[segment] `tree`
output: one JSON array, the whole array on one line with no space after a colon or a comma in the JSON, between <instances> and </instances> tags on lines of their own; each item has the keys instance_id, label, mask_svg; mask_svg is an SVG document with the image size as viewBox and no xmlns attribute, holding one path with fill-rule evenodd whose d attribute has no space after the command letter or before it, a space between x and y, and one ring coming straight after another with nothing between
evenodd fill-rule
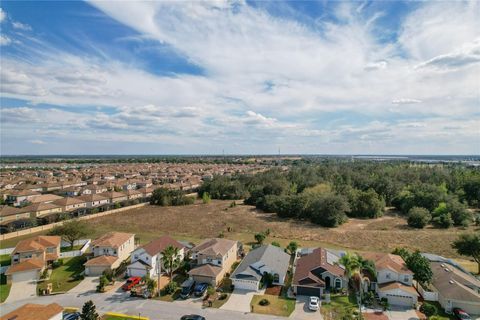
<instances>
[{"instance_id":1,"label":"tree","mask_svg":"<svg viewBox=\"0 0 480 320\"><path fill-rule=\"evenodd\" d=\"M407 267L414 273L414 278L419 284L425 285L430 283L433 277L433 273L431 269L429 260L421 255L418 250L408 256L406 263Z\"/></svg>"},{"instance_id":2,"label":"tree","mask_svg":"<svg viewBox=\"0 0 480 320\"><path fill-rule=\"evenodd\" d=\"M351 210L348 215L352 217L367 218L376 218L382 216L385 207L385 203L384 199L377 194L374 189L370 189L366 191L354 190L350 197L350 204Z\"/></svg>"},{"instance_id":3,"label":"tree","mask_svg":"<svg viewBox=\"0 0 480 320\"><path fill-rule=\"evenodd\" d=\"M452 226L454 222L449 211L446 203L445 202L441 202L438 206L433 212L432 217L432 221L435 226L442 228L448 228Z\"/></svg>"},{"instance_id":4,"label":"tree","mask_svg":"<svg viewBox=\"0 0 480 320\"><path fill-rule=\"evenodd\" d=\"M433 316L438 313L438 310L436 306L430 303L426 302L424 302L420 308L420 311L423 313L429 318Z\"/></svg>"},{"instance_id":5,"label":"tree","mask_svg":"<svg viewBox=\"0 0 480 320\"><path fill-rule=\"evenodd\" d=\"M273 241L271 244L272 246L281 247L280 243L276 241Z\"/></svg>"},{"instance_id":6,"label":"tree","mask_svg":"<svg viewBox=\"0 0 480 320\"><path fill-rule=\"evenodd\" d=\"M459 226L467 227L472 221L473 219L473 215L469 210L468 212L467 207L456 198L452 198L447 201L446 207L451 216L454 225Z\"/></svg>"},{"instance_id":7,"label":"tree","mask_svg":"<svg viewBox=\"0 0 480 320\"><path fill-rule=\"evenodd\" d=\"M166 269L169 274L170 279L172 279L174 270L175 270L180 266L181 262L180 258L179 257L179 250L178 248L171 245L165 248L162 252L162 259L161 257L162 262Z\"/></svg>"},{"instance_id":8,"label":"tree","mask_svg":"<svg viewBox=\"0 0 480 320\"><path fill-rule=\"evenodd\" d=\"M274 276L270 273L266 272L265 271L262 278L262 282L267 288L272 286L274 280Z\"/></svg>"},{"instance_id":9,"label":"tree","mask_svg":"<svg viewBox=\"0 0 480 320\"><path fill-rule=\"evenodd\" d=\"M211 199L211 198L208 192L204 192L202 196L202 200L203 204L207 204L210 203Z\"/></svg>"},{"instance_id":10,"label":"tree","mask_svg":"<svg viewBox=\"0 0 480 320\"><path fill-rule=\"evenodd\" d=\"M96 307L92 300L86 301L82 308L82 311L80 315L80 319L83 320L98 320L99 318L99 316L97 312L96 311Z\"/></svg>"},{"instance_id":11,"label":"tree","mask_svg":"<svg viewBox=\"0 0 480 320\"><path fill-rule=\"evenodd\" d=\"M392 254L398 255L402 257L402 259L406 262L409 256L410 256L410 252L407 249L403 248L395 248L392 252Z\"/></svg>"},{"instance_id":12,"label":"tree","mask_svg":"<svg viewBox=\"0 0 480 320\"><path fill-rule=\"evenodd\" d=\"M258 233L254 235L254 237L258 244L261 245L265 239L266 237L264 233Z\"/></svg>"},{"instance_id":13,"label":"tree","mask_svg":"<svg viewBox=\"0 0 480 320\"><path fill-rule=\"evenodd\" d=\"M457 250L460 255L468 256L472 257L478 266L478 274L480 274L480 233L475 234L462 234L452 245L453 248Z\"/></svg>"},{"instance_id":14,"label":"tree","mask_svg":"<svg viewBox=\"0 0 480 320\"><path fill-rule=\"evenodd\" d=\"M346 213L349 211L349 206L347 201L344 196L333 194L322 194L316 196L316 198L312 200L307 207L306 210L309 217L312 222L326 227L335 227L345 222L347 219Z\"/></svg>"},{"instance_id":15,"label":"tree","mask_svg":"<svg viewBox=\"0 0 480 320\"><path fill-rule=\"evenodd\" d=\"M408 225L415 228L424 228L430 221L432 217L427 209L418 207L414 207L409 210L408 217Z\"/></svg>"},{"instance_id":16,"label":"tree","mask_svg":"<svg viewBox=\"0 0 480 320\"><path fill-rule=\"evenodd\" d=\"M84 237L88 234L88 226L85 222L81 221L67 221L62 225L54 227L48 234L53 235L61 236L65 241L69 242L72 250L74 246L74 242Z\"/></svg>"},{"instance_id":17,"label":"tree","mask_svg":"<svg viewBox=\"0 0 480 320\"><path fill-rule=\"evenodd\" d=\"M292 241L287 245L286 250L290 255L294 255L296 252L298 248L298 243L294 241Z\"/></svg>"}]
</instances>

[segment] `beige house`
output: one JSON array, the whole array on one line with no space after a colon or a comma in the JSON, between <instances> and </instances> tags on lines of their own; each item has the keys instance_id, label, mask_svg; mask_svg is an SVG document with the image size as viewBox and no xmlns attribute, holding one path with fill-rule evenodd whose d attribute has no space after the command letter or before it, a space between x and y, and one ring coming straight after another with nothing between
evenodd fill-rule
<instances>
[{"instance_id":1,"label":"beige house","mask_svg":"<svg viewBox=\"0 0 480 320\"><path fill-rule=\"evenodd\" d=\"M41 272L45 269L47 265L58 259L60 252L61 237L57 236L38 236L36 237L20 241L16 246L14 250L11 254L11 266L6 270L7 280L15 282L37 280Z\"/></svg>"},{"instance_id":2,"label":"beige house","mask_svg":"<svg viewBox=\"0 0 480 320\"><path fill-rule=\"evenodd\" d=\"M0 206L0 225L7 225L13 223L17 221L28 220L30 217L30 213L18 208L13 207L5 205L1 205L3 206Z\"/></svg>"},{"instance_id":3,"label":"beige house","mask_svg":"<svg viewBox=\"0 0 480 320\"><path fill-rule=\"evenodd\" d=\"M141 198L143 197L142 193L136 190L130 189L127 190L123 192L128 196L128 200L132 200L136 199Z\"/></svg>"},{"instance_id":4,"label":"beige house","mask_svg":"<svg viewBox=\"0 0 480 320\"><path fill-rule=\"evenodd\" d=\"M30 199L29 201L34 204L39 203L51 203L55 201L56 200L62 199L63 197L57 195L51 194L43 194L41 195L35 196Z\"/></svg>"},{"instance_id":5,"label":"beige house","mask_svg":"<svg viewBox=\"0 0 480 320\"><path fill-rule=\"evenodd\" d=\"M58 200L53 201L52 203L56 205L61 207L63 212L70 212L79 210L86 209L86 202L77 198L70 197L66 197Z\"/></svg>"},{"instance_id":6,"label":"beige house","mask_svg":"<svg viewBox=\"0 0 480 320\"><path fill-rule=\"evenodd\" d=\"M128 196L126 194L119 192L113 191L109 191L99 194L102 196L109 199L109 203L111 204L123 202L128 200Z\"/></svg>"},{"instance_id":7,"label":"beige house","mask_svg":"<svg viewBox=\"0 0 480 320\"><path fill-rule=\"evenodd\" d=\"M28 212L30 213L30 217L33 218L41 218L54 214L58 214L62 212L62 207L59 206L52 203L36 203L22 208L23 211Z\"/></svg>"},{"instance_id":8,"label":"beige house","mask_svg":"<svg viewBox=\"0 0 480 320\"><path fill-rule=\"evenodd\" d=\"M104 270L112 270L118 267L122 261L126 260L130 255L131 252L135 249L134 234L117 232L109 232L92 242L91 249L93 251L94 257L85 263L85 274L89 276L94 276L101 275Z\"/></svg>"},{"instance_id":9,"label":"beige house","mask_svg":"<svg viewBox=\"0 0 480 320\"><path fill-rule=\"evenodd\" d=\"M25 202L29 202L33 197L40 195L40 193L35 191L25 190L12 190L7 192L6 195L6 203L11 204L15 206L19 206L23 203Z\"/></svg>"},{"instance_id":10,"label":"beige house","mask_svg":"<svg viewBox=\"0 0 480 320\"><path fill-rule=\"evenodd\" d=\"M238 242L232 240L220 238L215 238L211 239L208 239L191 249L192 259L196 262L197 266L191 269L188 274L198 283L208 283L214 286L219 285L227 272L230 272L232 266L237 259L238 247Z\"/></svg>"},{"instance_id":11,"label":"beige house","mask_svg":"<svg viewBox=\"0 0 480 320\"><path fill-rule=\"evenodd\" d=\"M109 203L109 199L105 197L98 194L88 194L77 197L78 199L86 202L86 207L90 209L92 208L99 207L103 205L108 205Z\"/></svg>"}]
</instances>

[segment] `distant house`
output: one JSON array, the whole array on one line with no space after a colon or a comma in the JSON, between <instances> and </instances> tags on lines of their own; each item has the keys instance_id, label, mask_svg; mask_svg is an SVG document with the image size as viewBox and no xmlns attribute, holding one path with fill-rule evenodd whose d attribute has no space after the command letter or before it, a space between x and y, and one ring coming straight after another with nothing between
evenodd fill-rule
<instances>
[{"instance_id":1,"label":"distant house","mask_svg":"<svg viewBox=\"0 0 480 320\"><path fill-rule=\"evenodd\" d=\"M163 236L151 241L145 245L134 250L131 255L131 263L127 268L127 275L143 277L148 274L150 277L154 277L158 275L158 268L157 261L161 261L162 255L162 251L170 245L179 249L179 253L178 257L179 261L183 261L185 254L185 246L169 236ZM165 266L162 264L161 272L165 272Z\"/></svg>"},{"instance_id":2,"label":"distant house","mask_svg":"<svg viewBox=\"0 0 480 320\"><path fill-rule=\"evenodd\" d=\"M123 192L128 196L128 200L133 200L137 199L142 198L142 193L136 190L130 189L127 190Z\"/></svg>"},{"instance_id":3,"label":"distant house","mask_svg":"<svg viewBox=\"0 0 480 320\"><path fill-rule=\"evenodd\" d=\"M102 274L106 270L111 270L117 268L120 264L120 263L128 258L135 247L134 238L135 234L116 232L110 232L91 242L91 250L93 251L94 257L85 263L85 274L89 276L97 276Z\"/></svg>"},{"instance_id":4,"label":"distant house","mask_svg":"<svg viewBox=\"0 0 480 320\"><path fill-rule=\"evenodd\" d=\"M86 213L86 211L87 203L84 201L78 198L70 197L66 197L53 201L52 204L53 204L61 207L63 212L75 213L77 215L82 215Z\"/></svg>"},{"instance_id":5,"label":"distant house","mask_svg":"<svg viewBox=\"0 0 480 320\"><path fill-rule=\"evenodd\" d=\"M6 203L15 206L19 206L23 204L24 203L28 202L34 197L40 195L40 193L35 191L25 190L11 190L6 193Z\"/></svg>"},{"instance_id":6,"label":"distant house","mask_svg":"<svg viewBox=\"0 0 480 320\"><path fill-rule=\"evenodd\" d=\"M333 288L338 289L346 288L348 284L348 280L345 274L345 269L342 265L338 263L340 257L336 252L323 248L318 248L311 251L307 254L299 258L296 263L292 285L294 293L298 295L302 295L322 297L325 291L328 291Z\"/></svg>"},{"instance_id":7,"label":"distant house","mask_svg":"<svg viewBox=\"0 0 480 320\"><path fill-rule=\"evenodd\" d=\"M61 237L57 236L39 236L23 240L18 243L11 254L11 266L6 270L7 280L15 282L37 280L41 272L50 264L58 259L60 252Z\"/></svg>"},{"instance_id":8,"label":"distant house","mask_svg":"<svg viewBox=\"0 0 480 320\"><path fill-rule=\"evenodd\" d=\"M107 191L109 192L104 192L99 195L109 199L109 203L111 204L120 203L128 200L128 196L121 192L111 191Z\"/></svg>"},{"instance_id":9,"label":"distant house","mask_svg":"<svg viewBox=\"0 0 480 320\"><path fill-rule=\"evenodd\" d=\"M234 271L230 277L231 280L236 289L252 290L256 291L259 289L261 280L265 273L270 273L273 277L273 284L283 286L288 269L290 260L290 255L284 252L282 248L270 245L264 245L251 250Z\"/></svg>"},{"instance_id":10,"label":"distant house","mask_svg":"<svg viewBox=\"0 0 480 320\"><path fill-rule=\"evenodd\" d=\"M56 200L62 199L63 197L57 195L51 194L43 194L41 195L35 196L30 199L29 201L34 204L37 203L51 203L55 201Z\"/></svg>"},{"instance_id":11,"label":"distant house","mask_svg":"<svg viewBox=\"0 0 480 320\"><path fill-rule=\"evenodd\" d=\"M109 204L109 199L105 197L98 194L88 194L77 197L77 198L85 202L88 209L91 209L104 206Z\"/></svg>"},{"instance_id":12,"label":"distant house","mask_svg":"<svg viewBox=\"0 0 480 320\"><path fill-rule=\"evenodd\" d=\"M52 203L35 203L21 209L22 211L29 212L32 219L33 218L46 218L46 217L62 213L62 207Z\"/></svg>"},{"instance_id":13,"label":"distant house","mask_svg":"<svg viewBox=\"0 0 480 320\"><path fill-rule=\"evenodd\" d=\"M2 228L9 229L10 227L14 228L21 228L27 226L30 220L30 213L18 208L13 207L4 205L0 205L0 225Z\"/></svg>"},{"instance_id":14,"label":"distant house","mask_svg":"<svg viewBox=\"0 0 480 320\"><path fill-rule=\"evenodd\" d=\"M373 253L362 253L363 259L371 260L375 263L376 273L376 282L371 282L370 287L377 293L380 298L386 298L391 305L404 306L412 307L418 300L418 293L412 286L413 276L413 272L409 270L404 261L399 255L371 252Z\"/></svg>"},{"instance_id":15,"label":"distant house","mask_svg":"<svg viewBox=\"0 0 480 320\"><path fill-rule=\"evenodd\" d=\"M34 304L28 303L6 314L0 318L2 320L62 320L63 314L63 307L56 303L52 303L47 305Z\"/></svg>"},{"instance_id":16,"label":"distant house","mask_svg":"<svg viewBox=\"0 0 480 320\"><path fill-rule=\"evenodd\" d=\"M191 249L192 259L197 265L197 266L191 269L188 273L197 283L207 283L213 286L220 284L220 283L227 272L229 272L233 264L237 260L238 242L236 241L220 238L214 238L212 239L208 239Z\"/></svg>"}]
</instances>

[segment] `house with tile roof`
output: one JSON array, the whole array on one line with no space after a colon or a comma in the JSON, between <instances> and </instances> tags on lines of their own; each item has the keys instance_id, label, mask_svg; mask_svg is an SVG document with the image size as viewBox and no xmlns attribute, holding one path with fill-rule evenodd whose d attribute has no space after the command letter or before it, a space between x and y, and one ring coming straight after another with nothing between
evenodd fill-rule
<instances>
[{"instance_id":1,"label":"house with tile roof","mask_svg":"<svg viewBox=\"0 0 480 320\"><path fill-rule=\"evenodd\" d=\"M131 263L127 268L127 276L136 276L143 277L148 274L151 277L156 277L159 271L161 272L165 272L165 266L162 264L160 271L158 263L162 258L162 253L168 246L172 246L178 249L179 253L177 257L180 261L184 261L185 251L185 247L183 244L168 236L162 236L134 250L131 255Z\"/></svg>"},{"instance_id":2,"label":"house with tile roof","mask_svg":"<svg viewBox=\"0 0 480 320\"><path fill-rule=\"evenodd\" d=\"M5 205L0 205L0 226L8 230L11 227L16 228L20 228L24 227L29 223L30 219L30 213L23 210L19 208L14 207Z\"/></svg>"},{"instance_id":3,"label":"house with tile roof","mask_svg":"<svg viewBox=\"0 0 480 320\"><path fill-rule=\"evenodd\" d=\"M52 303L47 305L44 305L28 303L6 314L0 318L0 320L62 320L63 314L63 307L56 303Z\"/></svg>"}]
</instances>

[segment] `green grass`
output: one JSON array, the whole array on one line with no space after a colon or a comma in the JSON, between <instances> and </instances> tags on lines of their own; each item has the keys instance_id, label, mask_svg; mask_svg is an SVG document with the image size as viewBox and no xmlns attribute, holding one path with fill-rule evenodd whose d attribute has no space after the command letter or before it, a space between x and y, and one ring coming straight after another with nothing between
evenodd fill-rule
<instances>
[{"instance_id":1,"label":"green grass","mask_svg":"<svg viewBox=\"0 0 480 320\"><path fill-rule=\"evenodd\" d=\"M177 274L179 275L175 276L173 281L177 283L178 287L178 288L174 293L166 295L162 290L160 297L154 297L154 299L163 301L172 302L178 299L180 295L181 291L180 285L188 278L187 276L182 274Z\"/></svg>"},{"instance_id":2,"label":"green grass","mask_svg":"<svg viewBox=\"0 0 480 320\"><path fill-rule=\"evenodd\" d=\"M290 299L278 296L268 295L254 295L252 299L251 304L252 312L257 313L274 315L288 317L294 311L295 307L296 299ZM264 306L259 305L259 302L263 299L267 299L271 304Z\"/></svg>"},{"instance_id":3,"label":"green grass","mask_svg":"<svg viewBox=\"0 0 480 320\"><path fill-rule=\"evenodd\" d=\"M11 285L6 283L6 276L3 274L1 274L0 277L0 303L4 302L8 296L9 294Z\"/></svg>"},{"instance_id":4,"label":"green grass","mask_svg":"<svg viewBox=\"0 0 480 320\"><path fill-rule=\"evenodd\" d=\"M358 309L357 301L354 292L349 295L331 295L331 299L330 303L326 303L322 302L321 311L322 316L326 319L340 319L350 314L354 311Z\"/></svg>"},{"instance_id":5,"label":"green grass","mask_svg":"<svg viewBox=\"0 0 480 320\"><path fill-rule=\"evenodd\" d=\"M225 304L228 300L232 291L232 280L229 278L224 278L224 279L219 287L220 288L222 289L222 292L219 292L215 293L219 296L223 293L224 293L228 294L226 298L222 300L217 299L212 303L212 307L215 308L219 308Z\"/></svg>"},{"instance_id":6,"label":"green grass","mask_svg":"<svg viewBox=\"0 0 480 320\"><path fill-rule=\"evenodd\" d=\"M11 264L11 258L9 254L4 254L6 255L0 255L0 266L6 266Z\"/></svg>"},{"instance_id":7,"label":"green grass","mask_svg":"<svg viewBox=\"0 0 480 320\"><path fill-rule=\"evenodd\" d=\"M140 318L137 316L120 316L106 315L102 317L102 320L137 320Z\"/></svg>"},{"instance_id":8,"label":"green grass","mask_svg":"<svg viewBox=\"0 0 480 320\"><path fill-rule=\"evenodd\" d=\"M47 287L47 283L51 283L53 284L52 288L53 292L65 292L73 288L81 282L81 280L74 280L75 276L80 274L84 269L83 264L85 260L83 256L78 256L80 257L66 258L64 260L64 264L61 266L53 270L49 280L43 282L38 284L38 289L44 289Z\"/></svg>"},{"instance_id":9,"label":"green grass","mask_svg":"<svg viewBox=\"0 0 480 320\"><path fill-rule=\"evenodd\" d=\"M434 320L453 320L456 318L452 315L450 315L446 313L442 307L439 302L426 301L429 304L435 305L435 306L437 309L437 314L429 318L429 319Z\"/></svg>"},{"instance_id":10,"label":"green grass","mask_svg":"<svg viewBox=\"0 0 480 320\"><path fill-rule=\"evenodd\" d=\"M70 246L65 247L61 247L61 252L66 252L79 250L84 246L82 245L75 245L75 247L74 245L72 249Z\"/></svg>"}]
</instances>

